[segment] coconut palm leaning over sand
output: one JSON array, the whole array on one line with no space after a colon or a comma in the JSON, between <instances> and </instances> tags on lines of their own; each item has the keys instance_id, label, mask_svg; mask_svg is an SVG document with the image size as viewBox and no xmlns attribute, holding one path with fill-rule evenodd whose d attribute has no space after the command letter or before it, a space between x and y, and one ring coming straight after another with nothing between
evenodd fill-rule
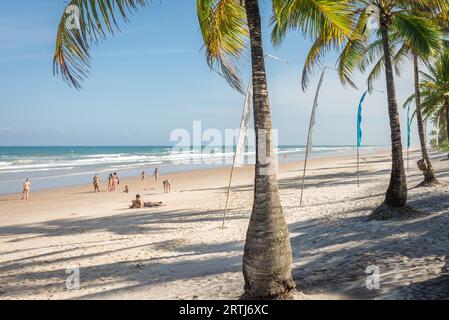
<instances>
[{"instance_id":1,"label":"coconut palm leaning over sand","mask_svg":"<svg viewBox=\"0 0 449 320\"><path fill-rule=\"evenodd\" d=\"M420 47L424 44L430 48L434 46L425 37L429 34L427 24L422 24L420 12L433 12L443 15L447 14L449 5L446 0L357 0L349 2L353 10L354 18L357 22L354 26L354 34L349 41L340 41L330 32L321 38L317 38L309 54L303 76L303 87L307 85L309 73L326 53L337 47L341 52L338 62L338 66L340 77L343 83L356 87L351 77L356 68L364 71L370 60L370 48L380 48L382 59L373 68L370 78L378 75L385 69L388 104L388 111L391 131L392 159L391 177L384 201L372 214L371 218L383 220L393 218L402 218L415 217L421 213L407 206L407 186L402 149L401 132L394 77L394 58L396 53L394 47L397 41L413 44L415 49ZM295 17L292 14L292 19L285 19L282 15L277 18L277 24L275 37L280 38L291 27ZM367 24L370 15L374 15L378 19L379 27L375 32L376 37L372 37ZM289 6L287 1L281 7L287 12Z\"/></svg>"},{"instance_id":2,"label":"coconut palm leaning over sand","mask_svg":"<svg viewBox=\"0 0 449 320\"><path fill-rule=\"evenodd\" d=\"M245 293L242 298L289 298L293 296L295 285L291 275L292 257L288 230L280 201L276 176L274 170L273 147L271 137L272 129L262 43L259 4L257 0L209 0L197 1L200 23L210 66L218 65L222 74L233 87L242 92L242 87L238 75L238 59L247 44L246 39L249 35L252 59L254 97L254 114L257 143L256 154L257 158L253 208L245 246L243 266L245 281ZM58 30L56 50L54 60L54 73L60 75L68 84L81 89L81 81L88 75L90 58L89 53L90 46L116 29L117 25L115 13L126 19L127 13L136 11L145 5L146 0L117 0L113 1L101 0L92 1L84 0L71 0L67 7L76 6L80 11L79 28L69 28L66 22L71 12L63 14ZM341 17L345 12L340 5L335 5L333 1L293 1L299 19L304 21L304 29L315 37L319 37L322 31L331 31L335 34L350 33L349 20ZM265 142L262 149L267 151L268 163L261 164L261 141ZM268 169L268 174L262 172Z\"/></svg>"},{"instance_id":3,"label":"coconut palm leaning over sand","mask_svg":"<svg viewBox=\"0 0 449 320\"><path fill-rule=\"evenodd\" d=\"M217 66L227 81L235 88L241 90L238 61L246 46L246 38L249 34L251 54L253 92L254 123L256 134L256 162L253 207L244 250L243 269L245 281L245 293L242 297L247 299L262 298L284 299L292 297L296 286L291 275L292 257L289 234L280 200L273 156L274 152L271 133L272 127L261 30L261 20L258 0L197 0L198 15L206 50L207 61L211 67ZM351 34L350 21L346 16L348 12L345 5L335 5L333 1L313 1L286 1L291 3L298 19L302 21L304 28L311 36L319 37L323 30L329 30L341 36ZM279 1L273 1L274 8L279 5ZM261 150L266 150L266 155L262 155Z\"/></svg>"}]
</instances>

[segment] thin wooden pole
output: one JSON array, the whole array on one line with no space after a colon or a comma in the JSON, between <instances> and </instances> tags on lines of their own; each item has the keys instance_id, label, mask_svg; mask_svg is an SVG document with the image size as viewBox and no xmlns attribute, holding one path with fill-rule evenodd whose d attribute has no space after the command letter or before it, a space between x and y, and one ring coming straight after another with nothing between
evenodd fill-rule
<instances>
[{"instance_id":1,"label":"thin wooden pole","mask_svg":"<svg viewBox=\"0 0 449 320\"><path fill-rule=\"evenodd\" d=\"M227 192L226 201L223 218L222 229L223 231L224 229L225 223L228 206L229 199L231 188L232 181L235 165L236 158L237 154L237 149L235 153L234 152L233 164L231 170L228 187Z\"/></svg>"},{"instance_id":2,"label":"thin wooden pole","mask_svg":"<svg viewBox=\"0 0 449 320\"><path fill-rule=\"evenodd\" d=\"M407 147L407 172L409 172L409 147Z\"/></svg>"},{"instance_id":3,"label":"thin wooden pole","mask_svg":"<svg viewBox=\"0 0 449 320\"><path fill-rule=\"evenodd\" d=\"M302 182L301 194L300 201L300 207L302 204L303 196L305 184L305 179L307 166L307 162L309 153L309 147L307 147L305 158L304 165L303 175Z\"/></svg>"},{"instance_id":4,"label":"thin wooden pole","mask_svg":"<svg viewBox=\"0 0 449 320\"><path fill-rule=\"evenodd\" d=\"M231 189L233 175L237 157L237 154L239 150L239 144L242 137L242 127L246 128L245 129L245 134L246 136L247 127L243 125L245 122L245 116L247 115L246 110L247 103L251 103L250 102L252 98L252 80L251 80L248 86L247 93L245 99L244 109L242 113L241 124L237 140L237 144L235 152L234 152L232 168L231 169L229 180L227 192L226 201L223 217L222 230L224 230L225 223L228 206ZM243 140L243 150L244 148L245 140L244 142Z\"/></svg>"},{"instance_id":5,"label":"thin wooden pole","mask_svg":"<svg viewBox=\"0 0 449 320\"><path fill-rule=\"evenodd\" d=\"M357 184L359 188L360 186L360 155L359 146L357 146Z\"/></svg>"}]
</instances>

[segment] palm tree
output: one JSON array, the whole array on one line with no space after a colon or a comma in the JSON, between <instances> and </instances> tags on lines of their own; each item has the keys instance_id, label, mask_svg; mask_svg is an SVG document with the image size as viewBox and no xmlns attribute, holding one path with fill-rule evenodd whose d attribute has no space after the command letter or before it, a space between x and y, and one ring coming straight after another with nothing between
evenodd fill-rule
<instances>
[{"instance_id":1,"label":"palm tree","mask_svg":"<svg viewBox=\"0 0 449 320\"><path fill-rule=\"evenodd\" d=\"M439 51L441 47L442 32L436 22L436 17L429 12L418 11L411 6L410 10L414 10L412 15L404 15L396 24L398 28L392 32L390 36L393 55L392 60L396 70L396 74L400 77L402 64L411 59L413 63L414 84L415 90L414 98L416 107L415 112L418 128L422 158L419 168L423 170L424 180L419 186L430 186L438 184L432 164L428 155L426 139L424 129L424 124L421 107L419 67L422 61L425 65L434 53ZM364 58L360 63L361 70L365 70L374 61L376 66L372 71L368 78L368 85L370 89L373 87L373 81L377 79L380 73L378 68L385 68L383 52L380 47L382 41L376 40L370 45Z\"/></svg>"},{"instance_id":2,"label":"palm tree","mask_svg":"<svg viewBox=\"0 0 449 320\"><path fill-rule=\"evenodd\" d=\"M198 17L205 44L208 64L213 68L218 67L220 73L234 89L242 91L242 86L239 74L239 59L250 41L252 71L254 120L256 132L256 159L253 207L244 249L243 270L245 281L245 293L242 298L266 298L275 299L292 297L296 286L291 274L292 258L288 228L284 216L280 200L275 169L271 119L261 31L261 21L258 0L197 0ZM134 12L145 5L145 0L71 0L67 7L75 5L80 9L78 28L69 28L66 22L71 12L63 14L58 30L53 73L61 75L62 79L75 88L81 88L81 81L88 75L90 58L89 53L90 45L97 42L117 29L116 13L127 19L127 13ZM297 7L298 18L303 21L308 33L317 37L324 31L331 31L337 35L351 32L349 21L341 16L346 13L342 5L330 6L334 1L323 1L305 0Z\"/></svg>"},{"instance_id":3,"label":"palm tree","mask_svg":"<svg viewBox=\"0 0 449 320\"><path fill-rule=\"evenodd\" d=\"M421 89L420 94L423 100L422 103L424 117L431 119L435 125L446 125L447 141L449 144L449 50L447 50L439 56L435 63L429 64L427 65L428 72L421 72L422 80L420 84ZM411 96L406 103L409 103L415 96Z\"/></svg>"},{"instance_id":4,"label":"palm tree","mask_svg":"<svg viewBox=\"0 0 449 320\"><path fill-rule=\"evenodd\" d=\"M449 4L446 0L354 0L349 2L352 8L353 15L357 22L353 27L355 36L348 39L337 38L330 32L316 39L307 59L303 74L303 87L307 86L309 73L320 61L325 54L335 48L341 52L338 62L338 66L340 77L343 83L356 87L350 76L358 66L363 70L366 66L366 61L370 61L370 50L380 50L383 59L374 66L371 77L385 70L388 104L388 111L390 123L392 152L392 167L389 186L386 193L384 202L372 212L372 218L382 220L397 217L406 217L415 216L418 212L406 206L407 198L407 186L402 149L401 132L394 79L394 67L393 58L395 57L394 44L398 39L413 44L425 43L427 39L423 39L423 29L420 18L416 13L419 9L434 12L447 12ZM276 20L277 26L274 30L280 30L279 34L275 35L278 39L290 28L298 27L297 23L287 15L279 15ZM380 25L373 45L373 37L368 33L367 22L369 16L375 14ZM277 10L281 14L288 11L289 1L280 6L285 10Z\"/></svg>"},{"instance_id":5,"label":"palm tree","mask_svg":"<svg viewBox=\"0 0 449 320\"><path fill-rule=\"evenodd\" d=\"M261 20L258 0L245 0L244 2L236 0L197 0L198 15L206 50L207 61L211 67L217 66L221 69L221 73L234 88L241 89L238 61L245 47L245 30L248 30L251 54L253 93L254 123L256 134L256 157L253 207L244 249L243 270L245 281L245 293L242 298L254 299L267 298L290 298L296 286L291 276L292 256L288 229L284 216L280 200L273 156L274 152L271 135L272 127L271 116L262 40ZM296 9L297 18L307 25L313 26L315 36L323 32L324 26L339 35L345 33L349 34L351 30L348 20L344 19L345 7L340 5L329 6L333 1L310 1L302 1ZM260 161L263 150L267 155L264 160ZM281 1L273 0L274 8ZM242 20L246 15L246 23Z\"/></svg>"}]
</instances>

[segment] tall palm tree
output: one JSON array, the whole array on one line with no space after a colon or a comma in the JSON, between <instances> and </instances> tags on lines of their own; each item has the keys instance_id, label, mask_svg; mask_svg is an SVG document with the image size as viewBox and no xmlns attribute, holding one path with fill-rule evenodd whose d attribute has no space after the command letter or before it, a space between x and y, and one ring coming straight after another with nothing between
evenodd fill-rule
<instances>
[{"instance_id":1,"label":"tall palm tree","mask_svg":"<svg viewBox=\"0 0 449 320\"><path fill-rule=\"evenodd\" d=\"M396 24L397 28L390 35L392 51L393 56L392 60L396 70L396 73L399 77L401 73L401 66L409 60L413 60L413 67L415 94L415 113L417 120L423 166L419 167L423 169L424 181L418 186L431 186L438 183L432 163L428 155L426 139L424 129L424 123L421 108L420 85L420 77L419 70L421 61L426 64L429 59L441 49L443 34L436 21L436 17L429 12L419 11L415 8L410 8L411 15L404 14ZM379 69L385 67L384 63L385 59L383 52L380 47L382 41L376 39L368 48L367 53L360 63L361 70L365 70L374 61L376 66L372 71L368 78L368 84L369 88L373 88L373 81L377 79L380 74Z\"/></svg>"},{"instance_id":2,"label":"tall palm tree","mask_svg":"<svg viewBox=\"0 0 449 320\"><path fill-rule=\"evenodd\" d=\"M350 77L357 67L364 69L364 61L369 58L369 48L381 49L383 60L375 65L372 74L377 75L384 69L386 81L389 118L390 122L392 153L392 167L389 186L386 193L384 202L372 212L372 218L384 220L396 217L406 217L415 216L418 212L406 206L407 198L407 186L402 149L401 132L394 79L394 66L393 59L395 55L392 43L398 38L414 44L423 43L421 26L418 22L419 17L414 14L420 7L433 12L447 12L449 5L446 0L354 0L349 2L352 8L354 18L358 21L353 25L355 35L348 39L343 39L336 37L330 32L316 39L307 59L303 74L303 87L307 86L309 73L328 51L336 49L341 52L338 62L339 73L342 83L356 86ZM279 34L275 35L278 39L290 28L294 28L299 25L288 15L282 15L283 12L288 12L288 1L281 5L282 10L278 10L279 15L276 20L277 26L274 30L280 30ZM376 45L369 46L373 39L366 28L368 17L374 13L380 26L377 32Z\"/></svg>"},{"instance_id":3,"label":"tall palm tree","mask_svg":"<svg viewBox=\"0 0 449 320\"><path fill-rule=\"evenodd\" d=\"M275 169L273 144L271 136L272 126L263 48L260 10L258 0L197 0L198 15L206 50L207 61L211 67L218 66L221 73L234 88L241 89L238 61L246 45L244 39L248 30L251 57L253 92L254 123L256 134L256 157L253 207L244 249L243 270L245 281L245 293L242 298L254 299L259 298L289 298L296 287L291 275L292 257L288 228L284 216L280 200ZM299 20L313 29L312 33L317 36L326 28L338 35L351 33L349 21L344 16L346 7L339 5L329 6L332 1L291 1L298 4L296 13ZM267 157L262 161L261 152L266 152ZM273 0L274 8L279 1ZM242 19L246 15L246 22Z\"/></svg>"},{"instance_id":4,"label":"tall palm tree","mask_svg":"<svg viewBox=\"0 0 449 320\"><path fill-rule=\"evenodd\" d=\"M239 58L250 43L252 71L254 120L256 132L256 160L253 209L248 229L244 251L243 270L245 281L245 293L242 298L291 298L296 286L291 274L292 257L288 230L280 200L275 169L271 119L262 38L261 20L258 0L197 0L198 17L205 44L208 64L213 68L218 67L220 73L234 89L242 91L242 86L239 74ZM71 0L66 8L75 5L80 9L78 28L69 28L66 22L72 13L64 12L58 30L54 62L54 73L59 75L70 85L76 88L81 88L81 81L88 75L90 59L89 47L117 29L116 15L121 15L126 21L128 12L134 12L145 5L146 0ZM346 13L344 7L339 5L331 6L335 1L325 0L301 0L296 8L298 19L304 22L304 27L308 34L318 37L325 31L339 35L352 32L348 20L341 17Z\"/></svg>"},{"instance_id":5,"label":"tall palm tree","mask_svg":"<svg viewBox=\"0 0 449 320\"><path fill-rule=\"evenodd\" d=\"M422 71L420 72L422 79L420 85L420 95L422 98L422 105L424 117L431 119L435 125L446 125L447 141L449 144L449 51L447 48L446 51L439 55L435 63L428 64L427 67L428 71ZM416 97L413 95L407 100L406 104L411 102Z\"/></svg>"}]
</instances>

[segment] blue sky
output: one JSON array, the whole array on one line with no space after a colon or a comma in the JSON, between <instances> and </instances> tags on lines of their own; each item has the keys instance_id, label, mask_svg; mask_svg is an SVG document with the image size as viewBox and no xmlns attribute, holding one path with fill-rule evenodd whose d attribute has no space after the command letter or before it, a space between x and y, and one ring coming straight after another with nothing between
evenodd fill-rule
<instances>
[{"instance_id":1,"label":"blue sky","mask_svg":"<svg viewBox=\"0 0 449 320\"><path fill-rule=\"evenodd\" d=\"M214 128L221 130L239 127L243 97L231 89L223 79L209 69L205 61L197 19L194 0L175 0L157 1L131 18L129 24L121 24L122 32L110 37L92 50L92 71L80 92L72 89L52 75L52 60L57 26L65 5L64 0L39 0L39 5L33 0L3 2L0 17L0 145L170 145L170 132L178 127L192 131L192 121L201 119L203 129ZM280 144L304 144L318 75L307 93L301 93L299 76L310 44L300 33L292 32L281 47L273 48L269 41L270 1L260 1L262 6L265 51L288 60L289 65L268 59L267 70L274 128L278 129ZM341 86L334 71L328 70L323 88L314 139L314 144L353 144L355 140L357 103L363 92ZM366 98L364 120L364 144L389 144L389 129L385 94L376 93ZM398 98L400 105L413 89L411 70L405 70L405 75L397 84ZM401 109L402 127L405 142L405 111ZM246 80L249 75L249 61L246 56L244 75ZM363 76L356 76L361 89L365 86ZM384 90L384 77L377 84L377 89ZM418 143L415 132L412 138L413 144ZM332 66L335 62L332 56L327 64Z\"/></svg>"}]
</instances>

